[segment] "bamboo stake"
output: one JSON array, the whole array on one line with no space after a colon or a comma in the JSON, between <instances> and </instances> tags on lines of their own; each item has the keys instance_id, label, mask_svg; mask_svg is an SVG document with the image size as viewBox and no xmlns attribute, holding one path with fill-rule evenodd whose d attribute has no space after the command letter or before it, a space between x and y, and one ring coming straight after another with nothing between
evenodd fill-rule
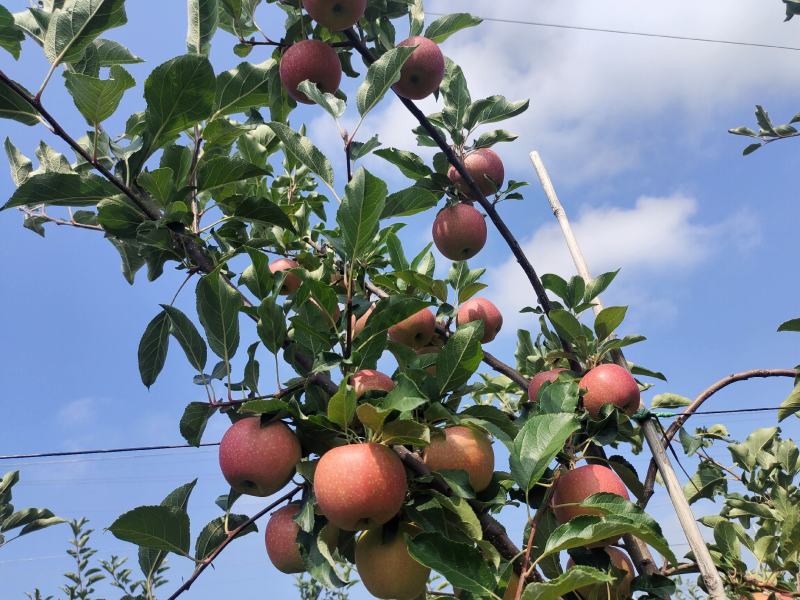
<instances>
[{"instance_id":1,"label":"bamboo stake","mask_svg":"<svg viewBox=\"0 0 800 600\"><path fill-rule=\"evenodd\" d=\"M724 586L703 538L691 509L680 485L673 467L662 445L662 441L652 420L646 419L640 423L646 440L652 452L653 458L664 481L672 503L703 578L709 597L715 600L725 600ZM531 151L530 158L555 216L558 221L577 271L587 281L592 279L586 262L573 232L567 215L556 193L552 182L540 156L537 151ZM615 358L617 363L626 368L627 364L621 351L617 351ZM602 304L598 296L593 308L596 315L602 309Z\"/></svg>"}]
</instances>

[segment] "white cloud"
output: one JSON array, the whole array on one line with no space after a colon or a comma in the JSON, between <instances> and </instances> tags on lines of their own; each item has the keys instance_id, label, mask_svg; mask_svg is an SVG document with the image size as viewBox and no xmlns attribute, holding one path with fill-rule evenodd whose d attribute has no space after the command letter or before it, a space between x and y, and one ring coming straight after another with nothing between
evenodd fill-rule
<instances>
[{"instance_id":1,"label":"white cloud","mask_svg":"<svg viewBox=\"0 0 800 600\"><path fill-rule=\"evenodd\" d=\"M530 111L504 126L521 134L515 152L509 146L499 147L508 167L530 171L525 150L540 149L549 164L569 175L572 184L621 173L641 163L654 140L667 135L675 142L695 148L708 146L709 140L727 140L726 127L742 124L730 121L729 113L739 114L742 122L749 120L753 103L766 100L765 95L793 94L800 82L800 73L794 68L795 52L546 28L485 21L480 27L459 33L443 43L443 51L464 68L474 98L501 93L513 99L532 98ZM485 16L733 40L758 41L792 45L797 29L783 23L780 3L765 4L762 0L692 2L688 0L656 4L625 0L532 3L504 0L488 3L474 0L459 2L457 8ZM369 118L364 131L379 132L383 144L411 148L416 144L410 130L416 123L395 98ZM427 9L444 12L456 10L451 2L426 2ZM430 99L421 106L429 112L435 110Z\"/></svg>"},{"instance_id":2,"label":"white cloud","mask_svg":"<svg viewBox=\"0 0 800 600\"><path fill-rule=\"evenodd\" d=\"M704 224L697 221L698 203L694 198L677 194L665 197L640 197L632 207L604 206L588 206L571 216L572 227L593 274L622 268L616 289L625 291L627 299L635 298L638 310L660 315L662 319L676 313L669 297L649 294L647 282L656 276L665 278L676 277L700 265L715 253L730 249L743 250L758 242L759 230L755 217L744 209L716 223ZM501 309L506 319L505 334L511 334L526 318L518 313L521 307L535 304L528 281L524 277L516 261L510 259L498 268L491 271L487 294ZM539 228L529 239L522 242L523 251L533 259L540 273L556 273L568 278L574 274L575 270L558 225L554 222Z\"/></svg>"},{"instance_id":3,"label":"white cloud","mask_svg":"<svg viewBox=\"0 0 800 600\"><path fill-rule=\"evenodd\" d=\"M69 428L82 427L87 425L94 421L97 410L98 399L91 397L86 397L71 401L60 408L58 412L58 421L60 425Z\"/></svg>"}]
</instances>

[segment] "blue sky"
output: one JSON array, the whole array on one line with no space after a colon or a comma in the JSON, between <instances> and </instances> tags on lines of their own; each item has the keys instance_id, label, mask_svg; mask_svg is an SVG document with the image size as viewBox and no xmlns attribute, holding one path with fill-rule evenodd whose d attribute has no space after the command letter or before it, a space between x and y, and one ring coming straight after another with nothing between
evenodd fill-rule
<instances>
[{"instance_id":1,"label":"blue sky","mask_svg":"<svg viewBox=\"0 0 800 600\"><path fill-rule=\"evenodd\" d=\"M571 274L568 257L526 156L530 149L541 151L594 272L623 268L605 304L631 304L626 332L644 333L649 340L628 352L630 360L665 372L670 380L647 394L670 391L692 396L727 373L750 368L791 366L797 362L798 336L774 333L779 322L800 315L796 276L798 251L796 177L798 142L780 142L743 159L744 140L725 133L728 127L751 123L753 104L762 102L779 121L799 111L797 53L488 23L447 40L442 49L464 67L474 98L500 92L512 98L532 97L530 112L502 126L520 133L519 142L498 148L511 179L532 181L523 200L500 209L540 270ZM117 252L99 234L50 226L45 240L22 228L20 214L0 212L0 286L2 297L0 361L5 377L1 454L182 442L177 425L185 403L202 398L184 358L174 350L158 382L148 391L141 385L136 364L136 346L146 324L180 284L180 274L169 270L154 284L139 276L132 288L120 276ZM125 554L135 562L135 548L101 531L119 514L137 505L156 503L175 486L199 477L190 507L194 536L217 512L212 499L227 490L218 470L214 448L121 457L0 463L0 470L22 469L22 481L15 490L17 506L45 505L64 517L88 516L97 530L94 541L102 555ZM782 4L755 0L664 3L646 7L635 1L547 3L520 9L518 1L500 0L491 3L459 2L457 9L489 16L798 46L799 23L782 23ZM125 115L142 108L141 85L149 69L185 51L185 6L178 1L159 3L157 18L153 2L128 2L129 26L108 33L148 62L129 68L140 86L126 94L120 113L106 124L109 132L121 132ZM246 537L224 553L191 593L191 598L214 598L227 591L249 598L268 590L277 598L294 597L292 578L278 574L267 562L260 533ZM20 598L35 586L54 592L62 572L73 567L66 556L67 528L58 527L15 541L0 554L3 598ZM534 301L527 284L496 233L491 231L488 246L472 263L489 268L487 294L505 310L506 329L488 350L511 362L515 327L531 327L532 321L514 311ZM739 384L715 398L717 408L777 405L790 390L787 380ZM408 117L388 98L362 129L362 136L378 131L384 144L412 148ZM313 107L296 112L292 122L309 122L309 136L332 156L340 183L344 178L335 129L327 115ZM2 69L35 90L48 68L39 48L27 42L19 63L0 53ZM86 128L56 76L44 95L45 105L77 136ZM1 129L30 157L40 139L65 150L44 128L29 128L3 120ZM217 71L236 65L232 37L219 32L211 56ZM775 422L768 413L724 418L735 436ZM404 236L410 250L429 242L431 213L413 219ZM661 493L650 505L676 543L682 541ZM377 158L367 165L399 188L407 183ZM507 509L501 519L519 532L524 513ZM170 591L191 566L174 558ZM205 440L218 440L226 424L220 417L209 425ZM273 31L277 13L262 7L259 23ZM0 198L14 191L9 175L0 175ZM430 11L455 10L453 2L427 2ZM238 509L255 511L263 501L244 499ZM186 290L177 304L191 312L192 293ZM797 420L784 424L785 435L797 438ZM23 9L26 2L5 0L11 10ZM505 468L507 457L498 450L498 468ZM265 358L261 371L272 380Z\"/></svg>"}]
</instances>

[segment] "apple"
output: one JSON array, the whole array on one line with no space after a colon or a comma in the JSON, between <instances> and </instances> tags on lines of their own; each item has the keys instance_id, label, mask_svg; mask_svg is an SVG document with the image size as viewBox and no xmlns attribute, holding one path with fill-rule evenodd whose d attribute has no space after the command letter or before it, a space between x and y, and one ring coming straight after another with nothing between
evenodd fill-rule
<instances>
[{"instance_id":1,"label":"apple","mask_svg":"<svg viewBox=\"0 0 800 600\"><path fill-rule=\"evenodd\" d=\"M487 299L481 297L477 297L468 300L460 306L457 315L456 321L459 326L477 320L483 321L484 327L483 337L480 343L488 343L495 339L502 326L503 320L502 315L497 307Z\"/></svg>"},{"instance_id":2,"label":"apple","mask_svg":"<svg viewBox=\"0 0 800 600\"><path fill-rule=\"evenodd\" d=\"M357 318L355 315L351 315L352 338L354 339L362 332L366 325L368 319L370 315L374 312L375 308L375 304L371 304L364 314Z\"/></svg>"},{"instance_id":3,"label":"apple","mask_svg":"<svg viewBox=\"0 0 800 600\"><path fill-rule=\"evenodd\" d=\"M529 402L536 402L539 391L545 382L554 382L557 380L559 373L566 371L568 370L564 368L556 368L538 373L530 380L528 387L528 392Z\"/></svg>"},{"instance_id":4,"label":"apple","mask_svg":"<svg viewBox=\"0 0 800 600\"><path fill-rule=\"evenodd\" d=\"M418 527L403 522L399 527L395 535L384 543L383 529L379 528L371 529L363 533L357 541L355 547L355 564L362 582L367 590L376 598L396 600L413 600L424 595L430 570L413 559L408 552L405 535L412 537L421 531Z\"/></svg>"},{"instance_id":5,"label":"apple","mask_svg":"<svg viewBox=\"0 0 800 600\"><path fill-rule=\"evenodd\" d=\"M774 593L774 598L777 600L792 600L793 596L789 593L773 592L768 591L764 592L756 592L752 593L752 600L770 600L773 596L770 595ZM747 596L742 595L739 600L750 600Z\"/></svg>"},{"instance_id":6,"label":"apple","mask_svg":"<svg viewBox=\"0 0 800 600\"><path fill-rule=\"evenodd\" d=\"M466 155L463 162L465 168L475 182L484 197L494 195L504 182L504 167L501 159L491 148L480 148ZM480 200L455 168L451 166L448 171L447 176L462 195L471 200Z\"/></svg>"},{"instance_id":7,"label":"apple","mask_svg":"<svg viewBox=\"0 0 800 600\"><path fill-rule=\"evenodd\" d=\"M289 482L295 471L295 466L301 457L301 446L296 436L283 422L275 421L263 426L259 417L248 417L236 421L224 434L219 447L219 462L223 475L232 488L241 493L256 496L269 496L282 488Z\"/></svg>"},{"instance_id":8,"label":"apple","mask_svg":"<svg viewBox=\"0 0 800 600\"><path fill-rule=\"evenodd\" d=\"M422 36L414 36L399 43L398 46L417 46L402 67L399 81L392 86L396 94L404 98L415 100L423 99L437 90L442 82L445 71L445 63L443 54L435 42Z\"/></svg>"},{"instance_id":9,"label":"apple","mask_svg":"<svg viewBox=\"0 0 800 600\"><path fill-rule=\"evenodd\" d=\"M388 328L388 334L391 339L396 342L414 348L420 348L428 345L434 336L436 323L435 317L432 311L428 308L424 308L418 312Z\"/></svg>"},{"instance_id":10,"label":"apple","mask_svg":"<svg viewBox=\"0 0 800 600\"><path fill-rule=\"evenodd\" d=\"M583 398L583 406L593 418L599 417L603 406L610 403L630 415L638 411L640 406L640 393L638 385L632 375L624 368L615 364L602 364L595 367L585 374L579 383L580 388L585 388L586 392Z\"/></svg>"},{"instance_id":11,"label":"apple","mask_svg":"<svg viewBox=\"0 0 800 600\"><path fill-rule=\"evenodd\" d=\"M600 511L576 506L594 494L604 492L619 495L628 500L630 498L623 482L613 470L603 465L588 464L583 466L569 470L562 474L555 483L555 488L552 498L552 504L556 519L562 524L580 515L603 515Z\"/></svg>"},{"instance_id":12,"label":"apple","mask_svg":"<svg viewBox=\"0 0 800 600\"><path fill-rule=\"evenodd\" d=\"M283 282L279 291L279 295L288 295L296 292L302 283L301 277L291 272L287 272ZM300 264L291 259L283 258L272 261L269 265L270 271L274 274L276 273L300 268Z\"/></svg>"},{"instance_id":13,"label":"apple","mask_svg":"<svg viewBox=\"0 0 800 600\"><path fill-rule=\"evenodd\" d=\"M393 390L395 386L394 381L388 376L378 371L369 369L361 369L351 376L350 383L353 386L357 399L369 392L378 391L389 392Z\"/></svg>"},{"instance_id":14,"label":"apple","mask_svg":"<svg viewBox=\"0 0 800 600\"><path fill-rule=\"evenodd\" d=\"M611 564L616 568L624 572L624 575L621 581L617 580L614 584L596 584L579 588L577 591L582 599L587 600L628 600L631 596L631 584L635 576L633 564L624 552L614 547L609 546L603 549L609 556ZM575 566L575 562L570 558L566 565L567 570Z\"/></svg>"},{"instance_id":15,"label":"apple","mask_svg":"<svg viewBox=\"0 0 800 600\"><path fill-rule=\"evenodd\" d=\"M477 493L489 487L494 471L494 453L490 439L485 433L466 426L452 426L444 429L443 435L432 436L430 445L425 449L423 460L433 471L450 470L462 470L467 472L470 484Z\"/></svg>"},{"instance_id":16,"label":"apple","mask_svg":"<svg viewBox=\"0 0 800 600\"><path fill-rule=\"evenodd\" d=\"M387 446L375 443L357 443L334 448L322 455L314 474L314 489L319 508L332 524L344 530L355 531L384 524L396 515L402 507L407 491L406 473L400 458Z\"/></svg>"},{"instance_id":17,"label":"apple","mask_svg":"<svg viewBox=\"0 0 800 600\"><path fill-rule=\"evenodd\" d=\"M304 572L305 568L297 539L300 528L294 520L301 508L300 503L290 503L272 513L265 530L265 545L270 560L277 569L287 574ZM329 525L323 531L323 537L329 548L335 547L338 538L338 530L334 527Z\"/></svg>"},{"instance_id":18,"label":"apple","mask_svg":"<svg viewBox=\"0 0 800 600\"><path fill-rule=\"evenodd\" d=\"M310 80L324 93L334 93L338 88L341 80L342 70L337 52L329 45L317 40L302 40L289 47L282 55L279 67L279 76L282 84L292 98L301 103L310 104L315 103L296 88L304 80Z\"/></svg>"},{"instance_id":19,"label":"apple","mask_svg":"<svg viewBox=\"0 0 800 600\"><path fill-rule=\"evenodd\" d=\"M332 31L342 31L351 27L357 23L364 14L366 8L367 0L302 0L303 7L316 22Z\"/></svg>"},{"instance_id":20,"label":"apple","mask_svg":"<svg viewBox=\"0 0 800 600\"><path fill-rule=\"evenodd\" d=\"M483 215L471 205L466 203L459 203L443 209L438 213L434 221L432 229L433 240L437 248L446 258L456 261L467 260L475 256L485 245L487 238L487 227Z\"/></svg>"}]
</instances>

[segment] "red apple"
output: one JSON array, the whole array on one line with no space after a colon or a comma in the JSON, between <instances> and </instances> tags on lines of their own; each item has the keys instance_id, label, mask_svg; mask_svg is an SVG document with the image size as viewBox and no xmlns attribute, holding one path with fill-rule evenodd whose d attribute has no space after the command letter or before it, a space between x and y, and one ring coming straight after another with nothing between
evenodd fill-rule
<instances>
[{"instance_id":1,"label":"red apple","mask_svg":"<svg viewBox=\"0 0 800 600\"><path fill-rule=\"evenodd\" d=\"M279 70L280 79L284 87L292 98L299 102L312 105L314 102L296 88L304 80L309 80L317 85L321 92L333 93L338 89L342 74L341 64L335 50L329 45L317 40L302 40L289 47L283 54L280 61Z\"/></svg>"},{"instance_id":2,"label":"red apple","mask_svg":"<svg viewBox=\"0 0 800 600\"><path fill-rule=\"evenodd\" d=\"M497 307L487 299L481 297L477 297L466 301L459 308L456 321L459 326L477 320L483 321L484 327L484 333L481 342L486 343L491 342L499 332L502 326L503 320L502 315Z\"/></svg>"},{"instance_id":3,"label":"red apple","mask_svg":"<svg viewBox=\"0 0 800 600\"><path fill-rule=\"evenodd\" d=\"M556 518L561 525L580 515L602 515L601 511L576 506L594 494L604 492L618 495L629 500L628 491L619 476L611 469L602 465L588 464L583 466L570 470L561 475L555 484L555 488L552 498L552 504Z\"/></svg>"},{"instance_id":4,"label":"red apple","mask_svg":"<svg viewBox=\"0 0 800 600\"><path fill-rule=\"evenodd\" d=\"M279 292L282 295L288 295L296 292L302 283L301 278L293 273L287 272ZM279 258L270 263L269 268L273 274L284 271L300 268L300 266L295 260L284 258Z\"/></svg>"},{"instance_id":5,"label":"red apple","mask_svg":"<svg viewBox=\"0 0 800 600\"><path fill-rule=\"evenodd\" d=\"M219 447L219 462L223 475L232 488L241 493L256 496L268 496L283 488L295 473L295 466L301 457L301 446L295 434L282 422L276 420L262 427L260 417L248 417L237 421L224 434Z\"/></svg>"},{"instance_id":6,"label":"red apple","mask_svg":"<svg viewBox=\"0 0 800 600\"><path fill-rule=\"evenodd\" d=\"M300 503L291 503L273 512L267 524L265 534L265 545L270 560L277 569L287 574L304 572L305 568L297 539L298 534L300 530L298 525L294 520L301 508ZM328 525L323 532L323 537L329 547L335 546L338 538L338 531L335 527Z\"/></svg>"},{"instance_id":7,"label":"red apple","mask_svg":"<svg viewBox=\"0 0 800 600\"><path fill-rule=\"evenodd\" d=\"M556 368L538 373L530 380L528 387L528 392L529 402L536 402L539 391L545 382L554 382L557 380L559 373L566 371L568 370L564 368Z\"/></svg>"},{"instance_id":8,"label":"red apple","mask_svg":"<svg viewBox=\"0 0 800 600\"><path fill-rule=\"evenodd\" d=\"M609 556L611 564L616 568L624 572L624 574L621 581L617 581L613 584L598 584L582 587L577 590L583 600L628 600L631 596L631 584L635 576L634 567L628 556L622 551L616 548L609 546L604 549ZM565 566L567 570L575 566L575 562L570 558Z\"/></svg>"},{"instance_id":9,"label":"red apple","mask_svg":"<svg viewBox=\"0 0 800 600\"><path fill-rule=\"evenodd\" d=\"M351 376L350 383L354 388L357 399L369 392L378 391L390 392L395 386L394 381L388 376L378 371L369 369L362 369Z\"/></svg>"},{"instance_id":10,"label":"red apple","mask_svg":"<svg viewBox=\"0 0 800 600\"><path fill-rule=\"evenodd\" d=\"M400 344L414 348L419 348L427 345L434 336L436 323L435 316L429 308L425 308L392 326L388 330L388 336L394 341Z\"/></svg>"},{"instance_id":11,"label":"red apple","mask_svg":"<svg viewBox=\"0 0 800 600\"><path fill-rule=\"evenodd\" d=\"M466 260L475 256L485 245L487 238L487 227L483 215L470 204L460 203L442 209L435 218L432 229L433 240L438 250L447 258L455 261Z\"/></svg>"},{"instance_id":12,"label":"red apple","mask_svg":"<svg viewBox=\"0 0 800 600\"><path fill-rule=\"evenodd\" d=\"M491 442L486 434L466 426L452 426L444 429L444 436L432 436L430 445L426 449L424 455L424 461L433 471L450 470L462 470L468 473L470 484L477 493L487 488L491 481L494 470L494 454Z\"/></svg>"},{"instance_id":13,"label":"red apple","mask_svg":"<svg viewBox=\"0 0 800 600\"><path fill-rule=\"evenodd\" d=\"M585 374L579 383L579 387L587 390L583 398L583 406L593 418L599 417L603 406L611 404L631 415L638 411L640 404L640 393L638 385L630 373L624 368L615 364L602 364L595 367Z\"/></svg>"},{"instance_id":14,"label":"red apple","mask_svg":"<svg viewBox=\"0 0 800 600\"><path fill-rule=\"evenodd\" d=\"M364 14L366 8L367 0L302 0L303 7L316 22L332 31L342 31L351 27L357 23Z\"/></svg>"},{"instance_id":15,"label":"red apple","mask_svg":"<svg viewBox=\"0 0 800 600\"><path fill-rule=\"evenodd\" d=\"M484 197L494 195L504 182L504 167L501 159L491 148L480 148L466 155L463 162L465 168L475 182ZM462 195L471 200L479 199L455 168L451 166L448 171L448 177Z\"/></svg>"},{"instance_id":16,"label":"red apple","mask_svg":"<svg viewBox=\"0 0 800 600\"><path fill-rule=\"evenodd\" d=\"M418 100L427 97L438 89L443 79L445 71L445 63L443 54L435 42L422 36L415 36L400 42L397 46L417 46L402 67L399 81L393 85L393 89L399 96L409 99Z\"/></svg>"},{"instance_id":17,"label":"red apple","mask_svg":"<svg viewBox=\"0 0 800 600\"><path fill-rule=\"evenodd\" d=\"M354 339L362 332L366 325L368 319L370 315L375 311L375 306L373 303L366 311L363 315L357 318L355 315L351 315L352 338Z\"/></svg>"},{"instance_id":18,"label":"red apple","mask_svg":"<svg viewBox=\"0 0 800 600\"><path fill-rule=\"evenodd\" d=\"M383 532L380 528L367 530L357 541L355 547L355 562L357 570L366 589L376 598L396 600L414 600L424 595L430 570L413 559L408 552L404 534L412 537L421 531L418 527L408 524L401 524L398 531L389 541L384 543Z\"/></svg>"},{"instance_id":19,"label":"red apple","mask_svg":"<svg viewBox=\"0 0 800 600\"><path fill-rule=\"evenodd\" d=\"M361 443L337 447L323 454L317 466L314 476L314 489L319 508L332 524L344 530L354 531L384 524L398 513L404 502L407 490L406 474L401 460L389 447L375 443Z\"/></svg>"}]
</instances>

